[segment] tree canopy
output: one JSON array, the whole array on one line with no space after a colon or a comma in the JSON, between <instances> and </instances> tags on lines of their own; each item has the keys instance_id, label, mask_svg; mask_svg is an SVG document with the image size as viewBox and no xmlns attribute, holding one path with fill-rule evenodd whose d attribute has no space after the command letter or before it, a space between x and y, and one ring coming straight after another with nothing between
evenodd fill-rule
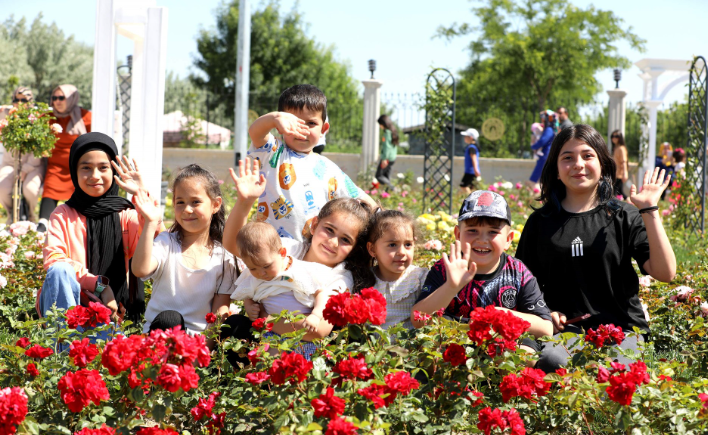
<instances>
[{"instance_id":1,"label":"tree canopy","mask_svg":"<svg viewBox=\"0 0 708 435\"><path fill-rule=\"evenodd\" d=\"M0 56L3 60L0 65L0 102L5 103L11 99L12 86L16 83L33 88L36 101L48 101L53 88L62 84L74 84L80 92L80 105L87 108L91 107L91 100L93 65L93 51L92 47L74 40L73 36L67 36L54 24L43 23L41 12L28 27L26 18L15 21L12 16L0 25Z\"/></svg>"}]
</instances>

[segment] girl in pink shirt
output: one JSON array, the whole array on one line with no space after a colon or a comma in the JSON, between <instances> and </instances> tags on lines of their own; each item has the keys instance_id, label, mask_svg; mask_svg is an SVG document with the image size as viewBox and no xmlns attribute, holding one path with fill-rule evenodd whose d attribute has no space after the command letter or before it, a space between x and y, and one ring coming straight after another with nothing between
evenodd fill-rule
<instances>
[{"instance_id":1,"label":"girl in pink shirt","mask_svg":"<svg viewBox=\"0 0 708 435\"><path fill-rule=\"evenodd\" d=\"M44 249L44 268L48 271L44 284L37 297L37 309L41 317L53 307L65 310L80 303L81 291L92 293L114 312L112 317L115 322L127 312L131 318L139 317L144 310L144 294L128 289L128 262L135 250L141 231L141 218L130 201L118 195L119 186L132 195L144 189L141 176L134 161L130 163L126 157L122 163L117 157L117 148L113 140L103 133L91 132L78 137L72 145L69 158L71 177L75 190L70 199L64 204L57 207L50 217L46 243Z\"/></svg>"}]
</instances>

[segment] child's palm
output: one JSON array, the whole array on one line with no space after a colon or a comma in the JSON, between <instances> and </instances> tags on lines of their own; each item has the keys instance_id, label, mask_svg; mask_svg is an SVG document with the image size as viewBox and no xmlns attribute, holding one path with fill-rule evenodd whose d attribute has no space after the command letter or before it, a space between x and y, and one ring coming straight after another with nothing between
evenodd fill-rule
<instances>
[{"instance_id":1,"label":"child's palm","mask_svg":"<svg viewBox=\"0 0 708 435\"><path fill-rule=\"evenodd\" d=\"M463 252L460 241L456 241L450 248L450 255L443 253L443 262L446 268L447 274L447 279L454 287L461 287L469 283L475 276L477 269L476 263L469 261L470 253L470 245L466 244Z\"/></svg>"},{"instance_id":2,"label":"child's palm","mask_svg":"<svg viewBox=\"0 0 708 435\"><path fill-rule=\"evenodd\" d=\"M134 203L137 210L145 219L147 221L152 222L159 221L161 216L161 211L154 205L154 201L149 198L147 194L143 190L139 190L134 196Z\"/></svg>"},{"instance_id":3,"label":"child's palm","mask_svg":"<svg viewBox=\"0 0 708 435\"><path fill-rule=\"evenodd\" d=\"M309 131L305 124L305 121L292 114L285 112L280 112L275 120L276 128L281 135L293 135L299 139L305 139L309 132Z\"/></svg>"},{"instance_id":4,"label":"child's palm","mask_svg":"<svg viewBox=\"0 0 708 435\"><path fill-rule=\"evenodd\" d=\"M644 176L643 185L638 193L636 186L632 185L630 192L630 201L639 209L650 207L657 205L662 193L669 185L671 177L665 176L665 170L658 171L660 169L656 167L654 171L647 171Z\"/></svg>"},{"instance_id":5,"label":"child's palm","mask_svg":"<svg viewBox=\"0 0 708 435\"><path fill-rule=\"evenodd\" d=\"M239 167L239 176L236 176L235 171L230 169L231 176L235 184L236 190L239 198L248 199L254 199L260 197L265 190L266 182L264 175L259 172L259 161L254 159L252 165L250 159L246 157L245 161L241 161Z\"/></svg>"}]
</instances>

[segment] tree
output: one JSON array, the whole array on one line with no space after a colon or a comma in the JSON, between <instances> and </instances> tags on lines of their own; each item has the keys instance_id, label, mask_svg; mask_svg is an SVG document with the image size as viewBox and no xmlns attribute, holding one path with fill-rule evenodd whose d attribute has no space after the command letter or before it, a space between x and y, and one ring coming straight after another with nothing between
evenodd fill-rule
<instances>
[{"instance_id":1,"label":"tree","mask_svg":"<svg viewBox=\"0 0 708 435\"><path fill-rule=\"evenodd\" d=\"M564 0L485 0L484 5L472 9L473 14L479 17L480 25L456 24L438 29L438 36L449 38L475 33L479 36L469 44L472 57L470 65L462 71L458 91L458 107L464 108L458 117L461 123L473 125L483 119L482 112L492 111L506 118L510 135L521 134L515 140L517 145L528 137L528 128L535 119L532 113L562 105L567 106L572 116L580 104L589 103L602 88L594 75L603 69L630 66L629 60L618 53L616 43L626 40L632 48L642 50L645 41L632 33L632 29L624 24L623 20L610 11L603 11L591 6L585 9L579 8ZM498 150L502 154L513 150L511 143L508 150Z\"/></svg>"},{"instance_id":2,"label":"tree","mask_svg":"<svg viewBox=\"0 0 708 435\"><path fill-rule=\"evenodd\" d=\"M93 51L92 47L74 40L73 36L67 36L53 23L49 25L42 22L41 12L28 29L25 17L16 22L12 16L0 25L0 55L3 59L0 65L1 102L11 99L6 85L13 75L18 78L20 84L32 88L38 101L48 101L53 88L62 84L74 84L78 89L81 97L80 104L87 109L91 107L93 63Z\"/></svg>"}]
</instances>

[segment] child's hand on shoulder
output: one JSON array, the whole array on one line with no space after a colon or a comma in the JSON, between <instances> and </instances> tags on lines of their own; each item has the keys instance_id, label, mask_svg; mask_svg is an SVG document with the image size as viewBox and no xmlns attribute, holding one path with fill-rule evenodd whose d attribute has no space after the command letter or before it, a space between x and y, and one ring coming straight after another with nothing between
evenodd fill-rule
<instances>
[{"instance_id":1,"label":"child's hand on shoulder","mask_svg":"<svg viewBox=\"0 0 708 435\"><path fill-rule=\"evenodd\" d=\"M443 262L446 268L447 274L447 280L454 288L460 288L468 284L475 276L477 269L476 263L468 260L470 257L470 245L466 243L463 251L460 240L451 245L449 258L446 253L443 253Z\"/></svg>"},{"instance_id":2,"label":"child's hand on shoulder","mask_svg":"<svg viewBox=\"0 0 708 435\"><path fill-rule=\"evenodd\" d=\"M265 190L266 184L265 176L259 172L259 160L254 159L251 164L251 158L247 158L244 160L240 160L238 169L239 173L238 177L232 167L229 170L235 184L237 193L239 199L255 200L261 196Z\"/></svg>"},{"instance_id":3,"label":"child's hand on shoulder","mask_svg":"<svg viewBox=\"0 0 708 435\"><path fill-rule=\"evenodd\" d=\"M639 209L656 206L658 203L663 191L667 189L672 178L667 175L664 169L655 168L654 171L647 171L644 175L643 183L639 192L634 184L630 188L630 201Z\"/></svg>"},{"instance_id":4,"label":"child's hand on shoulder","mask_svg":"<svg viewBox=\"0 0 708 435\"><path fill-rule=\"evenodd\" d=\"M286 112L277 112L275 115L273 120L275 127L281 135L292 135L297 139L306 139L309 134L309 130L306 125L305 121L290 113Z\"/></svg>"},{"instance_id":5,"label":"child's hand on shoulder","mask_svg":"<svg viewBox=\"0 0 708 435\"><path fill-rule=\"evenodd\" d=\"M315 314L311 314L306 317L306 318L304 322L304 327L308 332L312 333L316 333L318 329L320 322L322 319L318 316Z\"/></svg>"},{"instance_id":6,"label":"child's hand on shoulder","mask_svg":"<svg viewBox=\"0 0 708 435\"><path fill-rule=\"evenodd\" d=\"M155 206L154 201L146 194L148 193L141 189L134 194L134 200L133 202L138 212L142 215L146 222L152 223L161 221L161 212L159 208Z\"/></svg>"}]
</instances>

